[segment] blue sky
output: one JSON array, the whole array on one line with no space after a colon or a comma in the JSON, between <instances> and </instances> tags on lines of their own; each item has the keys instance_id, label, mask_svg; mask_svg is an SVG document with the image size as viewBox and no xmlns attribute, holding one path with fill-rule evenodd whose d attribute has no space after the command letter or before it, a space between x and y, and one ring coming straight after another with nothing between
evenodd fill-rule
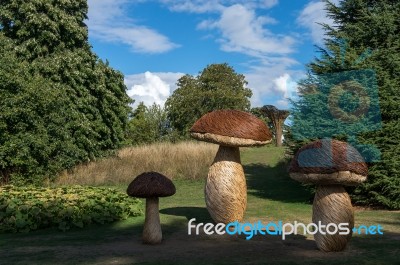
<instances>
[{"instance_id":1,"label":"blue sky","mask_svg":"<svg viewBox=\"0 0 400 265\"><path fill-rule=\"evenodd\" d=\"M89 29L89 39L94 51L103 59L109 61L110 65L124 74L129 95L138 102L143 101L148 106L154 102L163 105L168 96L176 89L176 81L184 74L195 75L209 64L226 62L238 72L245 75L249 88L253 89L252 107L272 104L282 108L288 108L288 98L296 95L296 82L304 76L306 63L310 62L316 54L314 45L322 45L323 32L318 23L333 24L326 16L323 3L319 1L287 0L154 0L89 0L89 11L87 24Z\"/></svg>"}]
</instances>

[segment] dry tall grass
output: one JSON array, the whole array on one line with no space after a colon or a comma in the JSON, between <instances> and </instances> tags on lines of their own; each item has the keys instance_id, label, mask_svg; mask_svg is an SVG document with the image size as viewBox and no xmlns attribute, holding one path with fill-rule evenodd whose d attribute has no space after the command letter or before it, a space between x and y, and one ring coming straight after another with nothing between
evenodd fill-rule
<instances>
[{"instance_id":1,"label":"dry tall grass","mask_svg":"<svg viewBox=\"0 0 400 265\"><path fill-rule=\"evenodd\" d=\"M149 145L136 147L132 147L121 149L115 156L103 159L83 165L79 165L69 172L65 172L59 176L56 182L59 185L70 185L74 184L87 185L109 185L128 184L134 177L143 172L150 171L157 171L171 178L186 178L193 179L206 177L209 168L217 151L217 145L209 144L201 142L182 142L177 144L167 143L160 143Z\"/></svg>"}]
</instances>

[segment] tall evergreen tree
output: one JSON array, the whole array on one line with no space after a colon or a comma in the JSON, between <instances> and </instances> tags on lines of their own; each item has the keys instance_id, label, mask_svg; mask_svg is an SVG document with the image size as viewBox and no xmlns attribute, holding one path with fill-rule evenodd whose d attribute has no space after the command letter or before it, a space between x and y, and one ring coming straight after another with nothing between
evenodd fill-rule
<instances>
[{"instance_id":1,"label":"tall evergreen tree","mask_svg":"<svg viewBox=\"0 0 400 265\"><path fill-rule=\"evenodd\" d=\"M326 0L328 14L335 21L335 26L324 25L326 34L325 48L319 48L320 57L308 65L309 76L300 83L300 94L291 112L293 116L293 122L292 132L297 135L297 140L326 137L334 137L348 140L358 147L370 163L368 182L353 191L353 197L357 202L372 205L382 205L389 208L400 208L400 78L398 74L400 70L400 2L391 0L342 0L337 6ZM376 147L381 152L379 157L372 147Z\"/></svg>"},{"instance_id":2,"label":"tall evergreen tree","mask_svg":"<svg viewBox=\"0 0 400 265\"><path fill-rule=\"evenodd\" d=\"M88 40L88 31L85 22L88 7L86 0L0 0L0 31L2 42L9 44L2 47L1 59L10 65L10 57L14 58L16 70L10 67L1 67L0 80L1 108L10 107L10 113L2 116L0 136L2 140L0 174L4 181L20 176L30 181L52 176L56 172L82 161L92 160L120 146L123 141L131 100L127 95L122 74L109 67L108 63L102 62L91 50ZM21 116L11 118L12 112L32 105L30 123ZM33 90L36 96L29 103L10 106L10 102L27 97ZM43 151L46 155L40 155L40 148L33 147L37 139L42 139ZM14 144L14 135L20 135L21 144ZM32 130L40 124L41 131ZM30 82L26 80L41 80L41 82ZM31 138L24 136L29 130ZM14 126L23 122L25 126ZM29 158L16 160L20 156ZM40 109L43 103L47 108ZM8 95L5 99L2 95Z\"/></svg>"}]
</instances>

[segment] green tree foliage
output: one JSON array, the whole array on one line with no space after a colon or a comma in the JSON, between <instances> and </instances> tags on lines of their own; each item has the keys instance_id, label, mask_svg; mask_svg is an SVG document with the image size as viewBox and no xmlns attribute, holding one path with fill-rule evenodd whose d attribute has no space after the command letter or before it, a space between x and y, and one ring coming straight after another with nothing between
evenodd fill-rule
<instances>
[{"instance_id":1,"label":"green tree foliage","mask_svg":"<svg viewBox=\"0 0 400 265\"><path fill-rule=\"evenodd\" d=\"M388 0L377 1L369 0L348 0L340 2L337 7L327 1L327 8L329 15L336 23L336 27L325 26L327 37L325 41L326 48L319 48L320 56L307 66L311 75L300 83L300 93L299 98L294 104L292 111L294 123L291 132L297 134L297 140L309 140L312 136L320 138L330 136L349 141L361 151L365 158L379 158L369 166L368 181L353 191L352 195L355 202L373 205L380 205L398 210L400 206L400 81L399 73L400 69L400 2ZM349 89L336 98L334 87L339 84L346 84ZM377 154L376 150L380 150L380 158ZM299 145L293 145L295 149Z\"/></svg>"},{"instance_id":2,"label":"green tree foliage","mask_svg":"<svg viewBox=\"0 0 400 265\"><path fill-rule=\"evenodd\" d=\"M272 124L269 118L263 113L262 108L263 107L253 107L252 109L251 107L250 113L262 120L272 129Z\"/></svg>"},{"instance_id":3,"label":"green tree foliage","mask_svg":"<svg viewBox=\"0 0 400 265\"><path fill-rule=\"evenodd\" d=\"M186 135L188 130L196 120L205 114L211 111L221 109L227 109L250 110L250 103L249 99L252 95L252 91L246 87L247 83L245 79L244 75L236 73L232 67L225 63L223 64L211 64L201 71L198 76L185 75L178 80L178 87L170 97L166 100L166 108L171 125L182 135Z\"/></svg>"},{"instance_id":4,"label":"green tree foliage","mask_svg":"<svg viewBox=\"0 0 400 265\"><path fill-rule=\"evenodd\" d=\"M131 118L128 123L126 134L126 143L129 145L134 145L145 144L167 140L174 141L174 132L171 128L168 120L166 111L159 105L155 103L151 107L146 107L143 102L140 102L136 109L134 111Z\"/></svg>"},{"instance_id":5,"label":"green tree foliage","mask_svg":"<svg viewBox=\"0 0 400 265\"><path fill-rule=\"evenodd\" d=\"M2 110L0 118L0 177L3 182L22 180L26 182L39 182L45 177L52 177L58 171L72 166L77 163L94 159L120 146L124 140L124 135L130 109L129 105L132 100L127 96L122 74L112 69L92 52L89 45L87 28L84 22L88 8L86 0L46 0L40 1L2 0L0 7L1 64L0 69L0 106Z\"/></svg>"}]
</instances>

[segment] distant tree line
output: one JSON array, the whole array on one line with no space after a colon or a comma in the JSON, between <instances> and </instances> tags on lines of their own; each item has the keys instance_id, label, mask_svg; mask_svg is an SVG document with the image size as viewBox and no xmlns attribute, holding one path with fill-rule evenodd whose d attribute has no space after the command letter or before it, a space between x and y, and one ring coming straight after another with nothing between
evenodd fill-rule
<instances>
[{"instance_id":1,"label":"distant tree line","mask_svg":"<svg viewBox=\"0 0 400 265\"><path fill-rule=\"evenodd\" d=\"M221 64L211 64L204 68L197 76L187 75L180 78L177 82L177 88L166 101L164 108L155 104L147 108L143 103L140 103L134 111L128 124L127 137L126 142L130 144L140 144L166 140L171 141L175 141L183 139L189 139L188 132L193 123L203 115L211 111L221 109L234 109L246 111L250 111L250 98L253 92L248 88L244 75L236 73L232 67L225 63Z\"/></svg>"}]
</instances>

